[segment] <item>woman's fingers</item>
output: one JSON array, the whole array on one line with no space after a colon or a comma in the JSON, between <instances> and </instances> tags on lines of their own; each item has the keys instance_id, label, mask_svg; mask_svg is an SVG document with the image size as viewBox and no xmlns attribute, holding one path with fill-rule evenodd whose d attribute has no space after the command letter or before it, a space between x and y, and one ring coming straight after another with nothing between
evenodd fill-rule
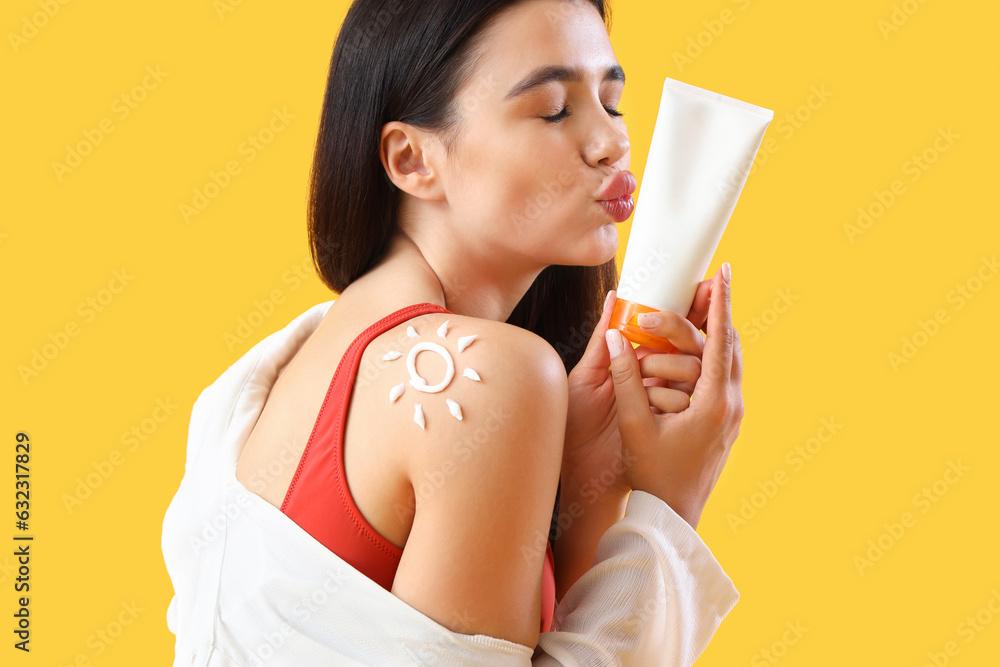
<instances>
[{"instance_id":1,"label":"woman's fingers","mask_svg":"<svg viewBox=\"0 0 1000 667\"><path fill-rule=\"evenodd\" d=\"M664 387L681 391L691 396L696 385L696 382L693 382L668 380L656 377L643 378L643 384L648 387L652 386L659 387Z\"/></svg>"},{"instance_id":2,"label":"woman's fingers","mask_svg":"<svg viewBox=\"0 0 1000 667\"><path fill-rule=\"evenodd\" d=\"M698 330L704 330L707 319L709 309L712 279L707 279L698 284L692 304L687 318Z\"/></svg>"},{"instance_id":3,"label":"woman's fingers","mask_svg":"<svg viewBox=\"0 0 1000 667\"><path fill-rule=\"evenodd\" d=\"M604 332L610 358L610 373L613 379L619 428L623 441L642 442L648 440L655 425L650 412L646 393L639 367L639 362L629 341L623 337L617 329L612 328Z\"/></svg>"},{"instance_id":4,"label":"woman's fingers","mask_svg":"<svg viewBox=\"0 0 1000 667\"><path fill-rule=\"evenodd\" d=\"M694 324L687 319L669 311L659 311L648 314L657 320L654 324L647 326L643 323L645 319L640 315L637 321L643 331L656 336L668 339L680 352L701 357L704 346L704 339Z\"/></svg>"},{"instance_id":5,"label":"woman's fingers","mask_svg":"<svg viewBox=\"0 0 1000 667\"><path fill-rule=\"evenodd\" d=\"M665 381L654 383L660 386L666 386L674 388L690 387L689 395L700 376L702 363L700 359L692 355L680 354L659 354L648 354L638 361L641 373L644 378L656 378Z\"/></svg>"},{"instance_id":6,"label":"woman's fingers","mask_svg":"<svg viewBox=\"0 0 1000 667\"><path fill-rule=\"evenodd\" d=\"M732 378L734 367L734 352L737 346L737 334L732 325L731 302L731 286L723 279L723 270L720 268L713 277L712 296L707 322L707 336L704 346L701 377L692 396L692 402L702 404L712 412L726 412L731 406L727 405L728 397L728 385Z\"/></svg>"},{"instance_id":7,"label":"woman's fingers","mask_svg":"<svg viewBox=\"0 0 1000 667\"><path fill-rule=\"evenodd\" d=\"M648 398L649 404L657 408L664 413L678 413L689 407L690 401L690 397L687 393L674 389L655 386L647 386L646 391Z\"/></svg>"}]
</instances>

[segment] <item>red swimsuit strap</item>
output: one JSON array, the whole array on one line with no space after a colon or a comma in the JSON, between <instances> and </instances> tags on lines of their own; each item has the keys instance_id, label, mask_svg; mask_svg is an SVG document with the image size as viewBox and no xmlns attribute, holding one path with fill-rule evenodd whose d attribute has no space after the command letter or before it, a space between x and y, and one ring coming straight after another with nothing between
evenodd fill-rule
<instances>
[{"instance_id":1,"label":"red swimsuit strap","mask_svg":"<svg viewBox=\"0 0 1000 667\"><path fill-rule=\"evenodd\" d=\"M338 388L343 382L348 388L353 384L363 351L375 337L404 321L422 314L437 312L452 313L442 306L427 302L423 302L399 309L380 319L361 332L351 343L338 364L325 396L316 421L280 508L284 513L295 489L316 439L316 434L322 425L323 418L331 401L337 393ZM352 392L341 391L339 408L340 422L335 432L333 444L339 445L343 436L343 428L346 421L346 412L343 407Z\"/></svg>"}]
</instances>

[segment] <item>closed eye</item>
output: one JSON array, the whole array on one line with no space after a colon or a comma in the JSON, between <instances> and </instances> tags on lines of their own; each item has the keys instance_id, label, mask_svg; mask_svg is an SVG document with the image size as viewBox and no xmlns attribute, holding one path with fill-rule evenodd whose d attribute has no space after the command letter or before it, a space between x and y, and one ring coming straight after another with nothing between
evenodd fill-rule
<instances>
[{"instance_id":1,"label":"closed eye","mask_svg":"<svg viewBox=\"0 0 1000 667\"><path fill-rule=\"evenodd\" d=\"M559 113L553 116L546 117L542 117L545 121L552 123L557 123L571 115L568 111L568 107L564 107ZM624 117L624 113L619 111L616 109L612 109L605 107L605 109L612 117Z\"/></svg>"}]
</instances>

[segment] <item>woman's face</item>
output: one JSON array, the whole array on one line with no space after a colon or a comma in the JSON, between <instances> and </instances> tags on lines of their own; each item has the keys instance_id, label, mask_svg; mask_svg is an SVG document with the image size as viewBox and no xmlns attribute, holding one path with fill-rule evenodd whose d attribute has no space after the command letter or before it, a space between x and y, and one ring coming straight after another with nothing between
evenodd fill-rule
<instances>
[{"instance_id":1,"label":"woman's face","mask_svg":"<svg viewBox=\"0 0 1000 667\"><path fill-rule=\"evenodd\" d=\"M453 234L461 235L463 244L501 254L507 266L542 267L552 264L595 266L614 258L618 245L617 224L598 201L612 174L630 168L630 147L625 121L615 115L625 84L606 29L596 9L589 2L560 0L528 0L505 11L485 35L484 54L468 84L459 93L457 102L461 120L455 152L441 167ZM555 78L527 88L522 85L541 69L554 67L580 71L580 78Z\"/></svg>"}]
</instances>

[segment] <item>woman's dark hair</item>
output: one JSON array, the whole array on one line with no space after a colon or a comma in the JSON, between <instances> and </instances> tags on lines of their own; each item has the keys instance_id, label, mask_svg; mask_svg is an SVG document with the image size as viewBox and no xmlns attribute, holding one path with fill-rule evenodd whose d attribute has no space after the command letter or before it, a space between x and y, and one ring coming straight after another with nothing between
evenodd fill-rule
<instances>
[{"instance_id":1,"label":"woman's dark hair","mask_svg":"<svg viewBox=\"0 0 1000 667\"><path fill-rule=\"evenodd\" d=\"M476 69L485 31L501 11L523 0L354 0L345 18L333 51L312 169L308 210L308 228L312 259L323 282L338 294L382 259L396 230L400 192L387 175L380 159L381 130L386 123L396 120L440 133L445 144L450 149L459 120L456 95ZM596 267L552 265L544 268L506 322L532 331L550 343L559 353L568 372L579 361L600 314L605 294L616 286L618 277L615 259ZM610 30L610 10L603 0L566 0L592 3Z\"/></svg>"}]
</instances>

